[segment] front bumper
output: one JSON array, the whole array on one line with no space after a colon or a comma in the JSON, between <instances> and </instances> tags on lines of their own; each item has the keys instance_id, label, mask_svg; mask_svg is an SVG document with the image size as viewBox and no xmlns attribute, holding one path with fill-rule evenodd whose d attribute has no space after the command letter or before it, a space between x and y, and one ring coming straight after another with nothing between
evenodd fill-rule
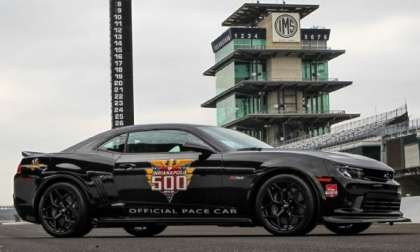
<instances>
[{"instance_id":1,"label":"front bumper","mask_svg":"<svg viewBox=\"0 0 420 252\"><path fill-rule=\"evenodd\" d=\"M338 197L334 198L326 198L324 212L322 220L325 222L338 223L382 223L409 222L411 219L404 218L402 212L400 212L401 197L400 186L396 181L392 180L381 182L358 180L350 179L341 177L337 177L333 180L338 186Z\"/></svg>"}]
</instances>

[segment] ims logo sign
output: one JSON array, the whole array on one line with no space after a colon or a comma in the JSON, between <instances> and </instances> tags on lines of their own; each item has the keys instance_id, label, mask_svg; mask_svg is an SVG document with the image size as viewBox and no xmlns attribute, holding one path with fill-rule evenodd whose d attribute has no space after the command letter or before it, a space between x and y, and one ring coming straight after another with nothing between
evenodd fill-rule
<instances>
[{"instance_id":1,"label":"ims logo sign","mask_svg":"<svg viewBox=\"0 0 420 252\"><path fill-rule=\"evenodd\" d=\"M300 42L300 18L298 13L273 13L272 20L273 18L273 42Z\"/></svg>"}]
</instances>

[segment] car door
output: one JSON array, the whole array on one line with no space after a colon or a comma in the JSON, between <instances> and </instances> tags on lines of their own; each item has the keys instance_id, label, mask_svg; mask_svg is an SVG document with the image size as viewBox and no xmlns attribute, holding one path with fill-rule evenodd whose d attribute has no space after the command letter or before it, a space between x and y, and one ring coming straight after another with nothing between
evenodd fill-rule
<instances>
[{"instance_id":1,"label":"car door","mask_svg":"<svg viewBox=\"0 0 420 252\"><path fill-rule=\"evenodd\" d=\"M206 215L210 216L213 210L218 207L221 184L222 162L220 154L215 153L204 159L200 159L201 153L184 148L184 143L193 143L201 145L207 145L204 141L191 133L181 130L164 129L160 130L148 130L129 133L126 146L126 151L115 161L114 178L120 199L126 206L127 214L132 216L153 217L190 217ZM202 209L209 208L208 212Z\"/></svg>"}]
</instances>

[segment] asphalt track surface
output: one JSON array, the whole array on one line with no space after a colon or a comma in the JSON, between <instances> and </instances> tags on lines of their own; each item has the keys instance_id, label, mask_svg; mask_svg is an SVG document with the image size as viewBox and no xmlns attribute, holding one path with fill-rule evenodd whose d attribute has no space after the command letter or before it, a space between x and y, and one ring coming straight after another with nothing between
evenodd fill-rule
<instances>
[{"instance_id":1,"label":"asphalt track surface","mask_svg":"<svg viewBox=\"0 0 420 252\"><path fill-rule=\"evenodd\" d=\"M360 235L352 236L341 236L335 235L320 226L308 235L299 237L273 237L261 228L246 228L203 226L178 226L170 227L157 237L147 238L137 238L129 236L122 229L96 229L84 238L59 239L49 237L40 226L28 224L22 225L0 225L0 251L18 251L31 252L40 251L44 252L63 251L177 251L185 252L190 251L202 252L207 251L319 251L331 251L420 251L420 224L403 224L391 226L387 225L376 225Z\"/></svg>"}]
</instances>

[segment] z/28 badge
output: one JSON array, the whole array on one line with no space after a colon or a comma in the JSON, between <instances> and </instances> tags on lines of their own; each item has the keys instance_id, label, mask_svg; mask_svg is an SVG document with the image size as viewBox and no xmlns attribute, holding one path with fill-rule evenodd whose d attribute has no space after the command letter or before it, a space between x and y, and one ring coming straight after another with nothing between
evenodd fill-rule
<instances>
[{"instance_id":1,"label":"z/28 badge","mask_svg":"<svg viewBox=\"0 0 420 252\"><path fill-rule=\"evenodd\" d=\"M193 174L194 168L191 168L190 166L194 160L176 160L170 159L172 160L155 160L151 162L152 168L146 169L146 175L148 183L151 187L152 191L159 191L166 196L169 202L171 202L175 194L179 191L186 191L191 181Z\"/></svg>"}]
</instances>

